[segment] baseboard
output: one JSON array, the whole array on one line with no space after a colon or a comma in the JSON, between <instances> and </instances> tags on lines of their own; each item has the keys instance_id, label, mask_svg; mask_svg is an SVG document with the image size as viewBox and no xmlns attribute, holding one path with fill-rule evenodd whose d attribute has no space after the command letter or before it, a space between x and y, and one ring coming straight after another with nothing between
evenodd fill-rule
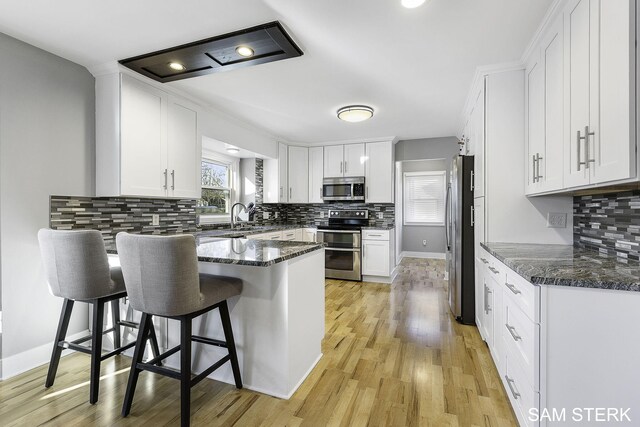
<instances>
[{"instance_id":1,"label":"baseboard","mask_svg":"<svg viewBox=\"0 0 640 427\"><path fill-rule=\"evenodd\" d=\"M425 252L421 252L403 251L400 255L401 259L405 258L413 258L434 259L446 259L446 254L444 253Z\"/></svg>"},{"instance_id":2,"label":"baseboard","mask_svg":"<svg viewBox=\"0 0 640 427\"><path fill-rule=\"evenodd\" d=\"M1 379L5 380L25 372L49 362L53 346L53 341L12 356L6 357L1 360L2 364ZM83 331L67 337L66 340L71 341L79 339L91 333L87 330ZM63 350L62 355L63 357L73 351L71 350Z\"/></svg>"}]
</instances>

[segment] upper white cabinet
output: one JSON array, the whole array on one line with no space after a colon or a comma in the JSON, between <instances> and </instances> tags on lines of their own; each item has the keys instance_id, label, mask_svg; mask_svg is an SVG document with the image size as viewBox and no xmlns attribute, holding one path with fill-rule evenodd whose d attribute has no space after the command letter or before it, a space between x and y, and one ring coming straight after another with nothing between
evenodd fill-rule
<instances>
[{"instance_id":1,"label":"upper white cabinet","mask_svg":"<svg viewBox=\"0 0 640 427\"><path fill-rule=\"evenodd\" d=\"M309 149L306 147L288 146L288 185L289 190L288 199L289 203L309 203L309 180L310 176L309 165Z\"/></svg>"},{"instance_id":2,"label":"upper white cabinet","mask_svg":"<svg viewBox=\"0 0 640 427\"><path fill-rule=\"evenodd\" d=\"M310 147L309 152L309 203L323 203L322 195L322 191L324 172L323 168L324 162L324 154L323 147Z\"/></svg>"},{"instance_id":3,"label":"upper white cabinet","mask_svg":"<svg viewBox=\"0 0 640 427\"><path fill-rule=\"evenodd\" d=\"M274 159L265 159L263 162L263 203L287 203L289 199L288 174L288 146L282 143L278 143L278 158Z\"/></svg>"},{"instance_id":4,"label":"upper white cabinet","mask_svg":"<svg viewBox=\"0 0 640 427\"><path fill-rule=\"evenodd\" d=\"M288 198L289 192L287 191L288 185L288 147L282 143L278 143L278 159L277 163L278 167L278 202L284 203L288 202Z\"/></svg>"},{"instance_id":5,"label":"upper white cabinet","mask_svg":"<svg viewBox=\"0 0 640 427\"><path fill-rule=\"evenodd\" d=\"M117 73L98 77L96 83L96 196L122 196L200 198L200 178L201 144L198 128L198 114L196 106L124 74Z\"/></svg>"},{"instance_id":6,"label":"upper white cabinet","mask_svg":"<svg viewBox=\"0 0 640 427\"><path fill-rule=\"evenodd\" d=\"M359 144L333 145L324 147L324 178L339 177L356 177L365 175L365 144Z\"/></svg>"},{"instance_id":7,"label":"upper white cabinet","mask_svg":"<svg viewBox=\"0 0 640 427\"><path fill-rule=\"evenodd\" d=\"M560 16L541 40L540 46L531 57L527 65L526 74L525 96L526 102L526 122L527 174L526 189L527 195L561 189L563 185L563 140L564 63L564 31L563 20Z\"/></svg>"},{"instance_id":8,"label":"upper white cabinet","mask_svg":"<svg viewBox=\"0 0 640 427\"><path fill-rule=\"evenodd\" d=\"M365 183L366 187L365 200L368 203L394 203L394 197L393 191L394 187L394 176L393 145L391 141L386 142L365 143Z\"/></svg>"}]
</instances>

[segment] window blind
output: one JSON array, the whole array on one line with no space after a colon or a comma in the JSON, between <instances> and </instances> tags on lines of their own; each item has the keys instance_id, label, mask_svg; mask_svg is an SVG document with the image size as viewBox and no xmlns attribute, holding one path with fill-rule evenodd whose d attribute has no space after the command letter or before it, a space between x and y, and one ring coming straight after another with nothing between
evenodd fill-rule
<instances>
[{"instance_id":1,"label":"window blind","mask_svg":"<svg viewBox=\"0 0 640 427\"><path fill-rule=\"evenodd\" d=\"M445 205L446 171L438 171L436 172L408 172L404 174L403 199L404 225L416 224L435 225L444 225Z\"/></svg>"}]
</instances>

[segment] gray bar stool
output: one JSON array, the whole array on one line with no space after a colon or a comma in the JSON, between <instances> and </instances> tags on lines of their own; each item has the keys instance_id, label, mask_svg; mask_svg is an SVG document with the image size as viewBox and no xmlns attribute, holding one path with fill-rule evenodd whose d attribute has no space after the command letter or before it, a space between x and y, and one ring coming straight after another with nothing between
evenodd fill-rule
<instances>
[{"instance_id":1,"label":"gray bar stool","mask_svg":"<svg viewBox=\"0 0 640 427\"><path fill-rule=\"evenodd\" d=\"M135 341L121 346L120 326L138 328L138 323L121 320L119 316L119 299L127 296L120 268L110 269L106 249L100 232L96 230L80 230L70 231L42 229L38 233L39 244L50 292L55 296L64 298L45 385L48 389L53 385L63 349L70 349L91 355L90 396L89 403L94 404L98 399L101 361L118 354L135 345ZM92 334L70 342L65 340L70 319L75 300L93 305ZM108 333L113 333L114 350L102 355L102 336ZM104 306L108 301L112 304L112 327L104 331ZM154 357L158 356L159 350L154 329L151 324L147 332L151 340ZM80 345L91 339L91 347Z\"/></svg>"},{"instance_id":2,"label":"gray bar stool","mask_svg":"<svg viewBox=\"0 0 640 427\"><path fill-rule=\"evenodd\" d=\"M198 267L195 238L191 235L156 236L118 233L116 241L131 307L142 312L141 327L134 354L121 415L126 417L130 412L139 372L145 370L180 380L181 404L181 426L190 425L190 389L226 362L230 361L237 389L243 388L228 308L227 299L240 294L242 289L241 279L198 273ZM180 324L180 344L146 363L142 363L142 354L148 336L145 332L151 323L152 315L178 320ZM228 354L202 372L192 377L191 366L191 341L227 348ZM219 309L225 341L192 335L192 319L216 308ZM154 362L162 360L180 350L180 371L154 366Z\"/></svg>"}]
</instances>

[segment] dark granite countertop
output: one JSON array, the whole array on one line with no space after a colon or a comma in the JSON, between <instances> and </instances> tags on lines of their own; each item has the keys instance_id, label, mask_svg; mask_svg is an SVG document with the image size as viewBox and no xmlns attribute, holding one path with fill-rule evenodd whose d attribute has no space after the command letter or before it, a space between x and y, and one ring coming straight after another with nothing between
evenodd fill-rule
<instances>
[{"instance_id":1,"label":"dark granite countertop","mask_svg":"<svg viewBox=\"0 0 640 427\"><path fill-rule=\"evenodd\" d=\"M388 226L366 226L362 227L361 226L362 230L391 230L395 229L395 226L391 225L386 225Z\"/></svg>"},{"instance_id":2,"label":"dark granite countertop","mask_svg":"<svg viewBox=\"0 0 640 427\"><path fill-rule=\"evenodd\" d=\"M640 292L640 263L632 260L623 260L614 256L600 253L592 250L566 245L503 243L480 243L488 252L528 281L537 285L550 285L589 288L593 288Z\"/></svg>"},{"instance_id":3,"label":"dark granite countertop","mask_svg":"<svg viewBox=\"0 0 640 427\"><path fill-rule=\"evenodd\" d=\"M290 229L309 228L318 228L314 225L309 226L305 225L269 225L267 226L256 226L244 229L242 228L238 228L231 230L230 228L214 229L215 228L208 229L205 227L200 231L193 234L197 236L220 237L227 237L232 238L241 237L286 230Z\"/></svg>"},{"instance_id":4,"label":"dark granite countertop","mask_svg":"<svg viewBox=\"0 0 640 427\"><path fill-rule=\"evenodd\" d=\"M267 267L314 251L323 249L324 244L318 243L290 241L255 240L236 238L225 238L207 237L203 239L196 237L198 261L205 262L242 265L263 267ZM108 253L117 254L115 241L104 242Z\"/></svg>"}]
</instances>

